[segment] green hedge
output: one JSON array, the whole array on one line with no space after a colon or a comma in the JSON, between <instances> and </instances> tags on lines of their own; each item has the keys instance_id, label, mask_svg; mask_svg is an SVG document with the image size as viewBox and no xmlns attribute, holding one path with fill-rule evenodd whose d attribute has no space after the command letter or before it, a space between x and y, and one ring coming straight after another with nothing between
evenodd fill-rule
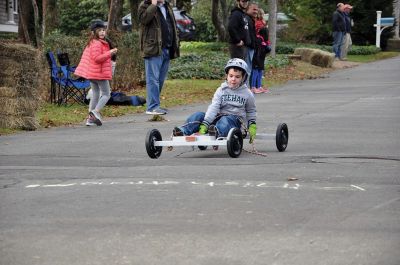
<instances>
[{"instance_id":1,"label":"green hedge","mask_svg":"<svg viewBox=\"0 0 400 265\"><path fill-rule=\"evenodd\" d=\"M224 78L224 68L230 57L228 52L214 51L205 52L206 49L202 50L201 48L199 52L188 52L188 50L192 50L192 48L184 47L181 56L171 62L170 70L168 75L170 79L216 79L216 80ZM284 67L289 64L289 58L285 55L278 55L274 58L267 56L265 64L267 69Z\"/></svg>"}]
</instances>

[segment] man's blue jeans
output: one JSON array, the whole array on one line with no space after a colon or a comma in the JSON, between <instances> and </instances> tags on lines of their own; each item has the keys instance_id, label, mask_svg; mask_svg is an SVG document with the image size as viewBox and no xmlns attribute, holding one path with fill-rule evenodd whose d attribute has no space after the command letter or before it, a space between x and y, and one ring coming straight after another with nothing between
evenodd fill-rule
<instances>
[{"instance_id":1,"label":"man's blue jeans","mask_svg":"<svg viewBox=\"0 0 400 265\"><path fill-rule=\"evenodd\" d=\"M250 48L247 48L247 52L246 61L245 59L248 69L248 73L250 73L248 77L247 82L248 86L250 86L250 82L252 73L252 61L254 56L255 50Z\"/></svg>"},{"instance_id":2,"label":"man's blue jeans","mask_svg":"<svg viewBox=\"0 0 400 265\"><path fill-rule=\"evenodd\" d=\"M343 40L344 35L345 37L345 32L340 32L334 31L333 34L333 45L332 50L333 48L333 53L335 54L335 58L340 58L341 48Z\"/></svg>"},{"instance_id":3,"label":"man's blue jeans","mask_svg":"<svg viewBox=\"0 0 400 265\"><path fill-rule=\"evenodd\" d=\"M216 122L212 122L214 123L218 132L218 136L222 137L226 137L228 134L230 129L233 128L240 128L241 126L241 122L238 116L234 115L225 115L218 118L217 118ZM183 131L184 135L190 135L199 131L199 127L203 120L204 120L205 114L204 112L196 112L189 116L186 121L186 124L183 125L179 128Z\"/></svg>"},{"instance_id":4,"label":"man's blue jeans","mask_svg":"<svg viewBox=\"0 0 400 265\"><path fill-rule=\"evenodd\" d=\"M160 107L160 96L163 85L167 75L170 61L169 50L164 48L162 51L162 55L159 56L146 58L144 59L145 63L146 82L147 98L147 110L150 111L156 109Z\"/></svg>"}]
</instances>

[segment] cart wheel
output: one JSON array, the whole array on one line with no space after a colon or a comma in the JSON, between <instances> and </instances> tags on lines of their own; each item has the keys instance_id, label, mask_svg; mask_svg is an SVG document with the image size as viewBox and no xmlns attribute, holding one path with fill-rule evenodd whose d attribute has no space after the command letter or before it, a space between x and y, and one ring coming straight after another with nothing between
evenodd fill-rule
<instances>
[{"instance_id":1,"label":"cart wheel","mask_svg":"<svg viewBox=\"0 0 400 265\"><path fill-rule=\"evenodd\" d=\"M236 128L234 128L230 130L227 138L227 147L228 153L232 158L236 158L239 157L242 151L243 145L243 141L242 134L240 130Z\"/></svg>"},{"instance_id":2,"label":"cart wheel","mask_svg":"<svg viewBox=\"0 0 400 265\"><path fill-rule=\"evenodd\" d=\"M282 123L278 125L276 132L276 146L279 151L279 152L283 152L287 148L289 136L288 128L286 124L284 123Z\"/></svg>"},{"instance_id":3,"label":"cart wheel","mask_svg":"<svg viewBox=\"0 0 400 265\"><path fill-rule=\"evenodd\" d=\"M207 146L198 146L198 149L203 151L207 149Z\"/></svg>"},{"instance_id":4,"label":"cart wheel","mask_svg":"<svg viewBox=\"0 0 400 265\"><path fill-rule=\"evenodd\" d=\"M156 159L161 155L162 151L162 146L154 146L154 142L157 141L162 141L162 137L160 133L157 129L153 129L149 131L148 132L146 136L145 143L147 153L151 159Z\"/></svg>"}]
</instances>

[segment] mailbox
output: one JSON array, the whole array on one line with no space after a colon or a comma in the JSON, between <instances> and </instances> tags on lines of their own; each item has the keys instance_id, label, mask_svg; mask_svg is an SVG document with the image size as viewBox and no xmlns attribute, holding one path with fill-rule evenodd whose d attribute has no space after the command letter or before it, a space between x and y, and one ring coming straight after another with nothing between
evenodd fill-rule
<instances>
[{"instance_id":1,"label":"mailbox","mask_svg":"<svg viewBox=\"0 0 400 265\"><path fill-rule=\"evenodd\" d=\"M393 26L394 24L394 17L383 17L385 18L381 18L380 21L380 25L383 26Z\"/></svg>"}]
</instances>

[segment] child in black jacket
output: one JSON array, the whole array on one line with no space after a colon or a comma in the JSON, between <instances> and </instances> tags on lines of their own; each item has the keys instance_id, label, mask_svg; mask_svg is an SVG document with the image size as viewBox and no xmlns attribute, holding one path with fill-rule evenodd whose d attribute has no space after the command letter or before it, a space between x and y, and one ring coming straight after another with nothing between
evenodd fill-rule
<instances>
[{"instance_id":1,"label":"child in black jacket","mask_svg":"<svg viewBox=\"0 0 400 265\"><path fill-rule=\"evenodd\" d=\"M264 26L257 31L256 38L256 44L255 51L252 63L252 71L251 88L252 92L256 94L263 93L267 93L270 91L262 87L262 80L263 72L265 69L265 65L264 67L266 55L271 51L268 39L268 29Z\"/></svg>"}]
</instances>

